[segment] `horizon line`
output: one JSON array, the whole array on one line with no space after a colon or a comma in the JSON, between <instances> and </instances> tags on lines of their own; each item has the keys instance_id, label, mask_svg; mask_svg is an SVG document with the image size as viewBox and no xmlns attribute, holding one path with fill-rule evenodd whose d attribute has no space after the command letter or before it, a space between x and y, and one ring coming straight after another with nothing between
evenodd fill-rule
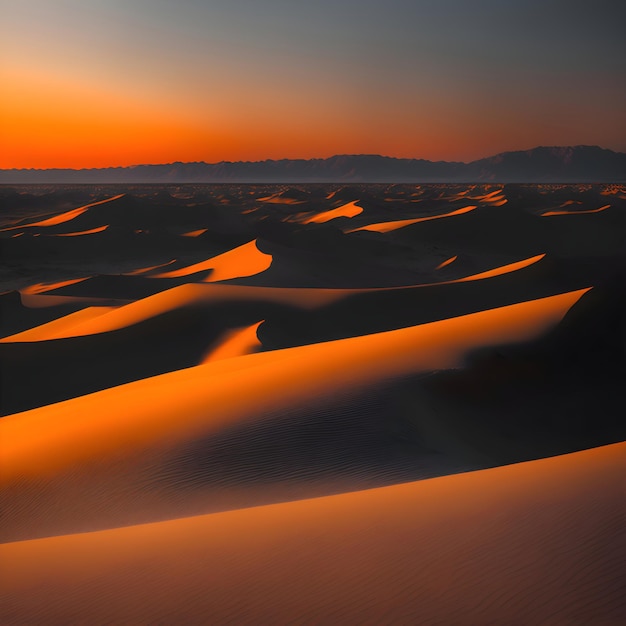
<instances>
[{"instance_id":1,"label":"horizon line","mask_svg":"<svg viewBox=\"0 0 626 626\"><path fill-rule=\"evenodd\" d=\"M597 144L577 144L573 145L539 145L524 149L508 150L468 161L444 160L440 159L434 160L422 157L400 157L375 153L336 153L326 157L296 157L270 158L254 160L225 160L212 162L206 161L182 161L178 160L162 163L140 163L128 165L113 165L97 167L45 167L41 168L31 167L18 167L0 168L0 171L27 171L34 172L57 171L98 171L110 169L130 169L144 167L161 167L175 165L195 165L248 164L288 161L325 161L340 157L376 157L401 161L424 161L435 163L461 164L466 165L502 155L521 152L530 152L541 149L555 149L596 148L618 154L626 154L626 153L609 148L605 148Z\"/></svg>"}]
</instances>

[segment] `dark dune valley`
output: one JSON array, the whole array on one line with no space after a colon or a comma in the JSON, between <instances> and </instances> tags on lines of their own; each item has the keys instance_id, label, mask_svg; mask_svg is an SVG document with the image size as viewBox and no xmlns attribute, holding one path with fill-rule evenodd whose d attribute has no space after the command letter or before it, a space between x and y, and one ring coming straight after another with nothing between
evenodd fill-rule
<instances>
[{"instance_id":1,"label":"dark dune valley","mask_svg":"<svg viewBox=\"0 0 626 626\"><path fill-rule=\"evenodd\" d=\"M294 184L116 184L0 185L0 356L1 622L9 624L290 624L617 624L626 622L626 481L626 186L619 184L404 184L326 183Z\"/></svg>"}]
</instances>

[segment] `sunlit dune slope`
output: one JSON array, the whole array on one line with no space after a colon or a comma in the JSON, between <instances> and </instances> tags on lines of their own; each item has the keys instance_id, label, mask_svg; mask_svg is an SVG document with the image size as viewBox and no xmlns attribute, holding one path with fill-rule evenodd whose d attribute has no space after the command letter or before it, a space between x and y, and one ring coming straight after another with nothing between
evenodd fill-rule
<instances>
[{"instance_id":1,"label":"sunlit dune slope","mask_svg":"<svg viewBox=\"0 0 626 626\"><path fill-rule=\"evenodd\" d=\"M218 301L224 297L234 297L239 300L250 299L263 299L276 302L289 303L299 307L301 303L317 301L319 306L357 293L381 293L463 283L497 277L529 267L544 258L544 254L457 279L402 288L358 289L353 290L295 289L287 289L259 287L233 286L225 291L209 290L202 287L189 285L167 290L149 297L127 305L113 314L93 322L89 319L73 318L70 323L59 326L38 329L5 338L3 342L28 341L52 339L81 336L114 330L135 324L179 307ZM228 259L231 258L242 263L231 268L231 272L244 271L241 267L251 268L250 261L256 260L256 247L248 246L251 250L242 255L240 249L221 255L224 266L223 273L228 271ZM51 285L36 285L22 290L26 294L36 294L79 283L86 279L79 279ZM191 268L185 268L156 276L163 278L178 277L180 273L186 274ZM198 265L212 264L220 268L220 257ZM219 275L217 271L210 276L217 282Z\"/></svg>"},{"instance_id":2,"label":"sunlit dune slope","mask_svg":"<svg viewBox=\"0 0 626 626\"><path fill-rule=\"evenodd\" d=\"M199 230L190 231L182 234L182 236L187 237L197 237L207 232L208 229L197 229Z\"/></svg>"},{"instance_id":3,"label":"sunlit dune slope","mask_svg":"<svg viewBox=\"0 0 626 626\"><path fill-rule=\"evenodd\" d=\"M0 419L0 437L3 443L0 459L0 481L7 499L4 533L13 536L28 532L38 535L119 525L137 520L168 518L183 505L157 477L169 466L175 467L187 449L207 437L220 437L233 428L257 429L267 422L291 412L318 410L338 397L367 392L405 376L461 366L466 355L475 349L530 340L554 326L586 290L582 290L406 329L283 350L212 361L207 364L143 380ZM202 492L185 495L184 505L206 510L238 500L237 489L217 500L201 498ZM245 496L244 500L276 497L270 488L267 493Z\"/></svg>"},{"instance_id":4,"label":"sunlit dune slope","mask_svg":"<svg viewBox=\"0 0 626 626\"><path fill-rule=\"evenodd\" d=\"M619 444L554 458L385 488L100 532L7 544L0 548L4 599L1 611L4 623L74 623L88 618L92 623L286 623L433 624L619 624L626 616L622 502L626 467L626 444Z\"/></svg>"},{"instance_id":5,"label":"sunlit dune slope","mask_svg":"<svg viewBox=\"0 0 626 626\"><path fill-rule=\"evenodd\" d=\"M74 237L95 234L102 232L108 229L108 225L98 227L84 231L65 233L60 233L52 236L63 237Z\"/></svg>"},{"instance_id":6,"label":"sunlit dune slope","mask_svg":"<svg viewBox=\"0 0 626 626\"><path fill-rule=\"evenodd\" d=\"M249 276L262 272L268 268L272 261L271 255L265 254L259 250L255 240L231 250L211 259L189 266L180 269L154 275L154 278L178 278L204 271L211 271L210 276L204 282L214 282Z\"/></svg>"},{"instance_id":7,"label":"sunlit dune slope","mask_svg":"<svg viewBox=\"0 0 626 626\"><path fill-rule=\"evenodd\" d=\"M9 228L2 229L2 231L27 228L30 227L44 227L55 226L69 222L88 211L92 207L115 201L123 197L126 194L118 194L118 195L96 202L91 203L53 217L32 223L22 225Z\"/></svg>"},{"instance_id":8,"label":"sunlit dune slope","mask_svg":"<svg viewBox=\"0 0 626 626\"><path fill-rule=\"evenodd\" d=\"M62 317L25 331L21 333L0 339L0 343L14 342L44 341L72 336L73 330L76 326L100 316L115 309L115 307L100 306L102 307L87 307L81 310L66 316Z\"/></svg>"},{"instance_id":9,"label":"sunlit dune slope","mask_svg":"<svg viewBox=\"0 0 626 626\"><path fill-rule=\"evenodd\" d=\"M2 481L6 482L13 476L53 472L79 459L91 456L94 451L112 451L126 442L157 441L167 432L174 442L176 433L185 438L189 432L214 427L233 418L245 407L256 406L257 415L262 409L297 398L305 399L322 389L327 393L346 386L360 386L407 372L435 370L460 366L464 353L477 346L522 341L535 337L555 325L587 290L581 290L405 329L245 357L220 372L220 363L172 373L5 418L0 422L0 429L4 443ZM240 368L247 368L246 397L229 397L241 383L238 376L231 375ZM210 416L206 413L207 399L214 394L214 399ZM86 430L83 415L92 415ZM113 416L109 410L113 405L117 410Z\"/></svg>"},{"instance_id":10,"label":"sunlit dune slope","mask_svg":"<svg viewBox=\"0 0 626 626\"><path fill-rule=\"evenodd\" d=\"M54 327L53 333L50 326L34 328L23 333L6 338L4 342L33 341L27 337L38 335L39 340L67 337L75 337L112 331L134 325L151 318L185 307L218 305L224 302L263 302L283 304L301 308L315 308L332 302L349 294L347 290L299 289L289 289L224 285L188 284L164 291L118 308L103 308L101 319L74 317L65 324Z\"/></svg>"},{"instance_id":11,"label":"sunlit dune slope","mask_svg":"<svg viewBox=\"0 0 626 626\"><path fill-rule=\"evenodd\" d=\"M410 219L384 222L371 224L358 228L344 231L347 233L362 231L370 231L382 233L391 232L402 228L411 225L427 221L460 215L470 212L477 208L477 205L471 205L443 214Z\"/></svg>"},{"instance_id":12,"label":"sunlit dune slope","mask_svg":"<svg viewBox=\"0 0 626 626\"><path fill-rule=\"evenodd\" d=\"M315 215L301 219L299 223L306 224L322 224L341 217L351 218L362 213L363 212L363 208L357 204L358 200L357 201L353 201L331 210L319 213Z\"/></svg>"},{"instance_id":13,"label":"sunlit dune slope","mask_svg":"<svg viewBox=\"0 0 626 626\"><path fill-rule=\"evenodd\" d=\"M242 356L258 352L262 349L262 345L258 339L257 334L258 327L263 323L263 320L252 325L246 327L235 329L226 333L218 344L212 347L210 351L203 357L202 363L206 364L215 361Z\"/></svg>"},{"instance_id":14,"label":"sunlit dune slope","mask_svg":"<svg viewBox=\"0 0 626 626\"><path fill-rule=\"evenodd\" d=\"M551 216L570 215L598 213L610 208L611 206L610 204L606 204L596 209L584 210L562 211L550 211L542 213L542 217Z\"/></svg>"}]
</instances>

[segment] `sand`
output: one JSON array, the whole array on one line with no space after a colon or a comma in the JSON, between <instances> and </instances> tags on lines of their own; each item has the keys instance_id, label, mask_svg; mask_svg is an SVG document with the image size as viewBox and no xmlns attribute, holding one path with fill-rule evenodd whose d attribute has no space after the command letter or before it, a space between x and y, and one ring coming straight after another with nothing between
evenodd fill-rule
<instances>
[{"instance_id":1,"label":"sand","mask_svg":"<svg viewBox=\"0 0 626 626\"><path fill-rule=\"evenodd\" d=\"M625 621L626 425L624 421L626 358L626 197L621 185L317 185L26 186L0 189L8 208L0 220L0 246L6 262L0 274L0 488L4 511L0 537L0 622L8 624L274 623L473 624L617 624Z\"/></svg>"}]
</instances>

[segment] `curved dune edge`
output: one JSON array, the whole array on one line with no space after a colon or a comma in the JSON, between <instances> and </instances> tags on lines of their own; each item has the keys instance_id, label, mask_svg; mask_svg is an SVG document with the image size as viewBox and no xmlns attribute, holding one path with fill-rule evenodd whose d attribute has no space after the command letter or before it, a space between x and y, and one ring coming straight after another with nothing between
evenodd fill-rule
<instances>
[{"instance_id":1,"label":"curved dune edge","mask_svg":"<svg viewBox=\"0 0 626 626\"><path fill-rule=\"evenodd\" d=\"M346 235L354 232L365 231L384 233L391 232L405 227L411 225L423 222L465 214L477 209L477 205L471 205L446 213L438 215L409 219L383 222L376 223L353 229L343 231Z\"/></svg>"},{"instance_id":2,"label":"curved dune edge","mask_svg":"<svg viewBox=\"0 0 626 626\"><path fill-rule=\"evenodd\" d=\"M249 326L242 327L229 331L223 335L219 344L211 349L201 360L200 364L205 364L220 360L238 357L259 352L263 347L257 336L257 331L260 326L265 320L262 320Z\"/></svg>"},{"instance_id":3,"label":"curved dune edge","mask_svg":"<svg viewBox=\"0 0 626 626\"><path fill-rule=\"evenodd\" d=\"M272 260L272 256L261 252L257 246L255 239L243 245L212 258L189 266L151 276L155 278L178 278L188 276L198 272L212 270L211 275L203 282L214 282L251 276L261 273L270 267Z\"/></svg>"},{"instance_id":4,"label":"curved dune edge","mask_svg":"<svg viewBox=\"0 0 626 626\"><path fill-rule=\"evenodd\" d=\"M551 216L573 215L586 214L598 213L610 208L611 204L607 204L596 209L585 210L567 211L549 211L541 214L542 217Z\"/></svg>"},{"instance_id":5,"label":"curved dune edge","mask_svg":"<svg viewBox=\"0 0 626 626\"><path fill-rule=\"evenodd\" d=\"M208 305L228 300L259 300L293 305L305 309L309 309L329 304L342 298L351 291L344 290L318 289L294 289L217 284L187 284L167 290L137 301L114 307L101 316L82 319L73 318L62 332L55 328L53 336L47 336L47 330L40 326L6 338L2 341L33 341L24 337L24 333L37 334L40 340L76 337L113 331L133 325L184 306L199 305ZM26 300L25 305L32 306L49 306L74 302L84 302L88 304L98 304L99 299L67 296L26 296L22 293L22 298L39 298L39 300ZM50 300L49 305L44 300Z\"/></svg>"},{"instance_id":6,"label":"curved dune edge","mask_svg":"<svg viewBox=\"0 0 626 626\"><path fill-rule=\"evenodd\" d=\"M167 442L171 446L220 429L230 423L253 420L288 406L303 405L321 396L359 389L399 376L460 366L468 352L479 347L525 341L536 337L558 323L569 309L588 289L572 292L403 329L223 360L138 381L55 404L7 416L0 420L0 484L9 484L30 477L50 477L70 467L86 463L106 463L108 456L125 449L129 455Z\"/></svg>"},{"instance_id":7,"label":"curved dune edge","mask_svg":"<svg viewBox=\"0 0 626 626\"><path fill-rule=\"evenodd\" d=\"M73 329L78 325L86 321L90 321L117 308L110 306L102 306L100 307L87 307L81 310L25 331L0 339L0 343L29 342L45 341L73 336Z\"/></svg>"},{"instance_id":8,"label":"curved dune edge","mask_svg":"<svg viewBox=\"0 0 626 626\"><path fill-rule=\"evenodd\" d=\"M193 238L198 237L208 231L208 228L202 228L204 229L200 229L183 233L180 236Z\"/></svg>"},{"instance_id":9,"label":"curved dune edge","mask_svg":"<svg viewBox=\"0 0 626 626\"><path fill-rule=\"evenodd\" d=\"M172 264L176 262L176 258L162 264L140 268L124 273L123 275L131 276L135 276L144 274L160 268L165 267Z\"/></svg>"},{"instance_id":10,"label":"curved dune edge","mask_svg":"<svg viewBox=\"0 0 626 626\"><path fill-rule=\"evenodd\" d=\"M458 257L458 255L454 255L441 263L436 267L436 270L442 269L453 263Z\"/></svg>"},{"instance_id":11,"label":"curved dune edge","mask_svg":"<svg viewBox=\"0 0 626 626\"><path fill-rule=\"evenodd\" d=\"M299 220L301 224L311 224L313 223L318 224L325 223L340 217L352 218L362 213L364 209L356 204L360 200L356 200L343 205L337 208L317 214L307 218Z\"/></svg>"},{"instance_id":12,"label":"curved dune edge","mask_svg":"<svg viewBox=\"0 0 626 626\"><path fill-rule=\"evenodd\" d=\"M87 230L75 232L54 234L48 236L59 237L74 237L86 235L95 234L102 232L108 229L110 225L105 225Z\"/></svg>"},{"instance_id":13,"label":"curved dune edge","mask_svg":"<svg viewBox=\"0 0 626 626\"><path fill-rule=\"evenodd\" d=\"M21 289L20 292L23 295L36 295L41 294L64 287L82 282L91 277L82 277L82 278L51 282L49 283L39 283Z\"/></svg>"},{"instance_id":14,"label":"curved dune edge","mask_svg":"<svg viewBox=\"0 0 626 626\"><path fill-rule=\"evenodd\" d=\"M328 304L351 294L412 289L461 283L492 278L526 268L545 258L545 253L533 257L488 270L484 272L452 280L402 287L363 289L299 289L243 286L237 285L209 286L198 284L190 284L177 287L120 307L97 320L90 319L80 320L68 325L61 331L55 328L53 336L47 336L47 330L42 327L30 329L27 336L38 336L38 341L82 336L112 331L133 325L180 307L193 304L208 303L228 298L262 300L289 304L304 308L311 308ZM75 298L68 296L44 296L51 300L48 304L33 299L23 303L28 306L45 306L59 303L80 302L99 304L97 299ZM62 286L73 284L87 279L79 279L53 285L38 285L22 290L22 299ZM18 341L34 341L34 339L25 339L23 333L2 339L3 342ZM453 257L436 269L443 268L458 257ZM54 298L60 299L58 303Z\"/></svg>"},{"instance_id":15,"label":"curved dune edge","mask_svg":"<svg viewBox=\"0 0 626 626\"><path fill-rule=\"evenodd\" d=\"M82 214L86 212L89 208L110 202L121 198L126 194L118 194L118 195L85 205L58 215L37 222L1 229L0 232L33 227L46 227L59 225L70 221Z\"/></svg>"},{"instance_id":16,"label":"curved dune edge","mask_svg":"<svg viewBox=\"0 0 626 626\"><path fill-rule=\"evenodd\" d=\"M468 199L478 200L482 203L497 207L502 206L508 202L504 193L504 188L502 188L486 194L475 196L467 196Z\"/></svg>"},{"instance_id":17,"label":"curved dune edge","mask_svg":"<svg viewBox=\"0 0 626 626\"><path fill-rule=\"evenodd\" d=\"M547 459L377 489L110 530L11 543L0 546L4 595L3 613L6 624L17 618L38 623L75 623L86 618L105 623L156 623L173 617L177 623L349 623L370 624L393 623L507 624L518 623L620 623L626 611L623 594L625 547L620 540L622 514L615 506L623 496L623 476L626 471L626 443L621 443Z\"/></svg>"},{"instance_id":18,"label":"curved dune edge","mask_svg":"<svg viewBox=\"0 0 626 626\"><path fill-rule=\"evenodd\" d=\"M467 282L486 279L517 271L523 269L540 261L547 255L541 254L533 257L499 267L476 274L439 284L447 284Z\"/></svg>"}]
</instances>

